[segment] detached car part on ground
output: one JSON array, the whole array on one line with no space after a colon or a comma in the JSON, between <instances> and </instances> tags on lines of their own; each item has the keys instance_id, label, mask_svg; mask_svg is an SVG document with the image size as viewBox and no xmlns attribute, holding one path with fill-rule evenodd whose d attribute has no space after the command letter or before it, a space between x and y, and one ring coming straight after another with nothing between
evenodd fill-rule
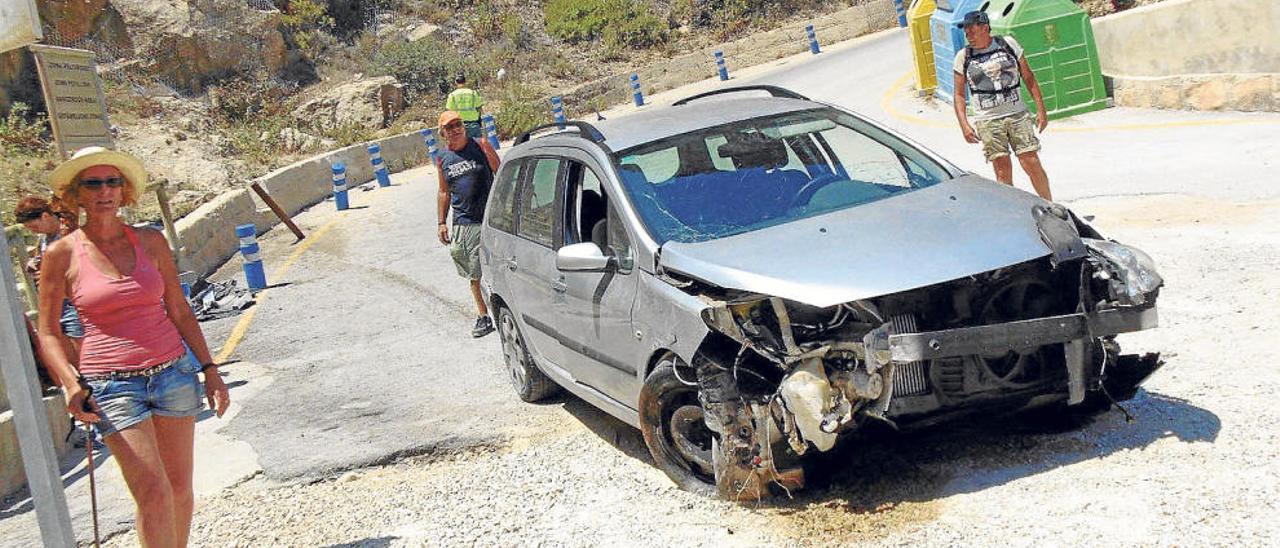
<instances>
[{"instance_id":1,"label":"detached car part on ground","mask_svg":"<svg viewBox=\"0 0 1280 548\"><path fill-rule=\"evenodd\" d=\"M1131 396L1161 363L1157 355L1122 355L1115 335L1156 327L1155 299L1163 282L1145 252L1106 239L1064 207L963 172L913 143L863 118L778 88L759 86L724 90L632 116L517 141L497 178L482 238L483 288L496 313L512 383L526 401L538 400L560 386L641 429L657 465L682 488L745 501L804 487L803 460L871 422L916 429L973 413L1006 413L1039 406L1058 406L1062 413L1095 413ZM748 90L768 92L771 98L738 97Z\"/></svg>"}]
</instances>

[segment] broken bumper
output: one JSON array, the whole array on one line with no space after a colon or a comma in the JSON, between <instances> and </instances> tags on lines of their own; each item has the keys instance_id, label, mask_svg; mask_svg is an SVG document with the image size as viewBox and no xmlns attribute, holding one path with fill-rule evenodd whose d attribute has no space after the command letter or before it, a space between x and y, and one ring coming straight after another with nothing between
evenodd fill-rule
<instances>
[{"instance_id":1,"label":"broken bumper","mask_svg":"<svg viewBox=\"0 0 1280 548\"><path fill-rule=\"evenodd\" d=\"M1048 344L1066 343L1090 338L1144 330L1156 327L1158 323L1157 310L1153 307L1139 309L1117 309L1091 313L1079 313L983 326L916 333L892 334L888 338L891 361L903 363L969 355L990 355L1019 350L1026 351Z\"/></svg>"}]
</instances>

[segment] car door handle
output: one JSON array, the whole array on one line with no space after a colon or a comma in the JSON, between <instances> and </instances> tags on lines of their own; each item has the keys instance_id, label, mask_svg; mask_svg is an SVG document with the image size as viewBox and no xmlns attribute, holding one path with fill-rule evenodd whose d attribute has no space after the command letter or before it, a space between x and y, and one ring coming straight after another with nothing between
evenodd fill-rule
<instances>
[{"instance_id":1,"label":"car door handle","mask_svg":"<svg viewBox=\"0 0 1280 548\"><path fill-rule=\"evenodd\" d=\"M507 268L511 271L517 271L517 262L514 256L506 260Z\"/></svg>"},{"instance_id":2,"label":"car door handle","mask_svg":"<svg viewBox=\"0 0 1280 548\"><path fill-rule=\"evenodd\" d=\"M560 293L566 293L568 289L568 285L562 279L552 282L552 288L555 292Z\"/></svg>"}]
</instances>

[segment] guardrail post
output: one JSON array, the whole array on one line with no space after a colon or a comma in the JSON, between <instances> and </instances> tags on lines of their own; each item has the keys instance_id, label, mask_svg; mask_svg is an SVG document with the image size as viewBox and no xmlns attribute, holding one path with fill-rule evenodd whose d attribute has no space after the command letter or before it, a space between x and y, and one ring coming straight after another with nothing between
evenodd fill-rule
<instances>
[{"instance_id":1,"label":"guardrail post","mask_svg":"<svg viewBox=\"0 0 1280 548\"><path fill-rule=\"evenodd\" d=\"M243 269L248 287L254 291L265 289L267 285L265 274L260 254L260 249L256 240L256 225L251 223L236 226L235 232L239 240L239 248L244 262Z\"/></svg>"},{"instance_id":2,"label":"guardrail post","mask_svg":"<svg viewBox=\"0 0 1280 548\"><path fill-rule=\"evenodd\" d=\"M380 187L390 187L389 175L381 155L380 146L378 143L371 143L367 148L378 185Z\"/></svg>"},{"instance_id":3,"label":"guardrail post","mask_svg":"<svg viewBox=\"0 0 1280 548\"><path fill-rule=\"evenodd\" d=\"M818 41L816 37L816 33L812 24L808 24L805 28L809 43L811 53L815 55L821 53Z\"/></svg>"},{"instance_id":4,"label":"guardrail post","mask_svg":"<svg viewBox=\"0 0 1280 548\"><path fill-rule=\"evenodd\" d=\"M723 52L719 50L714 52L715 62L717 69L719 78L721 81L725 81L729 80L729 77Z\"/></svg>"},{"instance_id":5,"label":"guardrail post","mask_svg":"<svg viewBox=\"0 0 1280 548\"><path fill-rule=\"evenodd\" d=\"M635 106L639 107L644 106L644 99L638 74L634 73L630 75L630 86L632 91L632 95Z\"/></svg>"},{"instance_id":6,"label":"guardrail post","mask_svg":"<svg viewBox=\"0 0 1280 548\"><path fill-rule=\"evenodd\" d=\"M905 0L894 0L895 8L897 15L899 27L906 27L907 24Z\"/></svg>"},{"instance_id":7,"label":"guardrail post","mask_svg":"<svg viewBox=\"0 0 1280 548\"><path fill-rule=\"evenodd\" d=\"M491 146L495 151L499 149L500 145L497 131L495 121L492 115L484 114L482 118L487 138Z\"/></svg>"},{"instance_id":8,"label":"guardrail post","mask_svg":"<svg viewBox=\"0 0 1280 548\"><path fill-rule=\"evenodd\" d=\"M432 161L433 165L438 162L438 151L437 144L434 133L431 129L423 129L420 133L422 135L430 157Z\"/></svg>"},{"instance_id":9,"label":"guardrail post","mask_svg":"<svg viewBox=\"0 0 1280 548\"><path fill-rule=\"evenodd\" d=\"M554 118L554 122L558 124L560 129L565 129L566 118L564 113L563 102L561 96L553 96L550 98L551 110Z\"/></svg>"},{"instance_id":10,"label":"guardrail post","mask_svg":"<svg viewBox=\"0 0 1280 548\"><path fill-rule=\"evenodd\" d=\"M341 211L349 208L347 182L345 170L345 164L341 162L335 162L332 166L333 193L337 210Z\"/></svg>"},{"instance_id":11,"label":"guardrail post","mask_svg":"<svg viewBox=\"0 0 1280 548\"><path fill-rule=\"evenodd\" d=\"M42 542L47 547L75 547L76 543L59 467L59 460L54 448L50 420L43 402L32 351L18 300L12 293L17 282L11 269L6 266L0 269L0 373L5 379L5 388L13 413L13 420L20 453ZM0 233L0 245L9 246L7 234Z\"/></svg>"}]
</instances>

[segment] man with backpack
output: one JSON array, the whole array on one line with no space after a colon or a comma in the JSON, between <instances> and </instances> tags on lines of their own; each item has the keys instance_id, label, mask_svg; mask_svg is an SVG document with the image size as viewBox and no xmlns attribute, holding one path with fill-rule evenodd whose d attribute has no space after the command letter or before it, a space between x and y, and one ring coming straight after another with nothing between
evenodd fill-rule
<instances>
[{"instance_id":1,"label":"man with backpack","mask_svg":"<svg viewBox=\"0 0 1280 548\"><path fill-rule=\"evenodd\" d=\"M965 15L962 23L968 46L958 51L954 63L954 107L956 116L965 139L970 143L982 143L986 160L992 164L998 181L1012 186L1011 148L1040 198L1052 200L1048 179L1038 156L1041 147L1036 133L1045 129L1048 123L1047 113L1039 86L1018 42L1011 37L992 37L988 14L976 10ZM1037 114L1034 122L1020 94L1020 89L1025 84L1036 104ZM966 111L967 103L965 89L973 102L974 122L971 126Z\"/></svg>"}]
</instances>

